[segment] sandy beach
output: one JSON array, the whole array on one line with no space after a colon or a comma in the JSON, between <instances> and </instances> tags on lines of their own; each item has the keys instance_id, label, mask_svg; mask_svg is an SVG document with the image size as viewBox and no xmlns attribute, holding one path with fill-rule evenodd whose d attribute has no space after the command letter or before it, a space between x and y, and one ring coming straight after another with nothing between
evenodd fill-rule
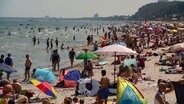
<instances>
[{"instance_id":1,"label":"sandy beach","mask_svg":"<svg viewBox=\"0 0 184 104\"><path fill-rule=\"evenodd\" d=\"M154 97L158 88L157 87L157 80L160 79L170 80L174 81L181 80L182 78L182 74L165 74L165 72L160 72L159 69L161 69L161 66L155 65L155 62L158 62L159 58L159 56L150 56L152 57L147 57L147 59L146 64L145 69L141 72L146 74L142 76L145 77L151 77L152 80L155 80L153 81L146 81L142 80L137 83L136 85L137 87L149 103L149 104L153 104L154 100ZM52 101L54 104L61 104L65 97L74 97L75 92L75 88L56 88L57 93L58 91L58 98ZM109 62L108 64L103 66L103 70L104 68L107 72L107 75L110 79L112 83L113 81L113 65L110 64L114 61L114 57L109 56L109 57L102 58L99 60L104 60ZM24 88L29 90L29 89L35 92L37 93L33 96L36 97L40 92L41 91L31 84L22 84L23 88L24 90ZM171 104L175 104L176 100L175 95L175 93L173 92L166 95L166 97L167 101ZM94 97L89 97L79 96L80 99L84 99L85 100L85 104L92 104L94 103L96 98ZM92 78L99 80L100 80L101 76L100 73L102 69L94 69L94 75L96 75ZM77 65L73 68L68 70L76 69L80 69L78 70L82 71L81 67ZM42 98L49 97L47 96L41 92L40 96L38 97ZM117 97L115 96L110 96L109 99L111 101L115 98ZM93 64L97 63L100 61L98 60L93 60ZM161 48L155 51L156 52L161 52ZM90 48L86 46L81 48ZM117 66L117 70L118 68L120 66ZM79 47L78 49L80 49ZM167 68L166 66L165 68ZM164 69L164 66L163 67Z\"/></svg>"},{"instance_id":2,"label":"sandy beach","mask_svg":"<svg viewBox=\"0 0 184 104\"><path fill-rule=\"evenodd\" d=\"M144 78L148 78L152 80L153 81L140 80L139 79L137 84L135 84L135 85L143 95L149 104L154 104L154 99L155 95L158 90L157 83L158 79L161 79L175 81L181 80L183 75L181 74L165 74L165 72L161 72L160 69L164 68L165 69L169 67L167 66L156 65L155 63L158 63L160 58L161 53L165 53L163 49L167 50L170 46L163 46L163 48L157 47L157 49L156 50L151 48L149 49L144 49L141 53L140 55L144 56L147 52L158 53L158 56L153 56L155 55L149 56L145 56L146 60L145 62L145 66L144 70L142 70L143 75L141 76ZM111 55L102 55L97 59L91 60L93 64L94 68L93 70L94 74L95 75L91 78L100 81L101 77L101 70L105 70L107 71L107 75L111 82L115 81L114 80L114 65L112 65L113 60L114 62L114 57ZM75 91L76 88L55 88L58 94L58 95L56 99L52 99L52 103L57 104L63 104L64 98L67 97L74 97ZM30 99L33 99L39 96L39 98L47 98L48 96L43 93L37 88L32 84L29 84L25 82L21 82L23 80L23 75L20 76L12 77L11 76L10 80L12 83L12 79L16 78L19 82L20 81L23 89L30 90L34 92L35 93L33 97ZM81 73L83 70L83 60L79 60L75 59L73 68L70 67L70 63L69 61L59 66L62 71L63 69L72 70L76 69L80 71ZM76 46L70 46L69 50L68 51L72 48L74 48L75 52L81 52L85 50L83 49L88 49L89 51L93 50L93 45L89 45L89 46L82 44L84 45ZM92 97L86 97L83 95L78 95L79 99L84 99L85 104L93 104L96 100L96 96ZM174 90L172 93L166 94L166 100L171 104L175 104L176 100L175 94ZM141 46L135 45L135 47L133 47L130 41L131 40L123 40L128 43L127 44L136 50L140 50L138 49L143 47ZM96 66L95 65L103 61L107 61L108 63L107 64L102 66L102 68L95 68ZM134 37L139 37L139 41L141 42L137 42L137 44L141 44L142 40L141 41L141 36L137 36L130 34L131 38L134 39ZM115 96L109 96L108 100L111 101L117 97ZM59 78L59 71L55 72L54 72L57 77L58 80ZM118 35L118 37L121 41L121 38L126 35L120 34L122 35ZM116 68L118 72L119 70L119 65L116 65ZM166 56L171 56L171 53L166 53ZM61 61L66 61L65 59L61 59ZM132 34L133 33L135 31L131 30ZM114 31L115 30L110 31L113 33ZM154 44L150 42L152 46ZM46 63L50 63L48 61L48 59ZM148 40L146 36L146 41ZM135 28L139 26L135 26ZM67 57L69 56L65 56L63 57ZM39 102L35 103L39 104ZM138 28L137 31L139 31ZM44 62L45 61L41 62L44 63ZM54 83L53 86L55 85Z\"/></svg>"}]
</instances>

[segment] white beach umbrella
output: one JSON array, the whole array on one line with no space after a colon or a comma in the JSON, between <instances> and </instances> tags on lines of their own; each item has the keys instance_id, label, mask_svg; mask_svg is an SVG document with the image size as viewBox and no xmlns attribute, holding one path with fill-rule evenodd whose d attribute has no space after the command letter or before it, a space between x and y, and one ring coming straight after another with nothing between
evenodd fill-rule
<instances>
[{"instance_id":1,"label":"white beach umbrella","mask_svg":"<svg viewBox=\"0 0 184 104\"><path fill-rule=\"evenodd\" d=\"M117 44L112 44L114 45L109 45L97 50L96 52L97 54L110 55L114 55L115 56L114 61L116 61L116 55L135 55L138 53L136 52L131 49L121 45ZM114 83L115 81L115 76L116 66L114 63Z\"/></svg>"},{"instance_id":2,"label":"white beach umbrella","mask_svg":"<svg viewBox=\"0 0 184 104\"><path fill-rule=\"evenodd\" d=\"M99 49L95 52L98 54L109 55L135 55L138 53L136 52L131 49L121 45L117 44L112 44L114 45L109 45Z\"/></svg>"}]
</instances>

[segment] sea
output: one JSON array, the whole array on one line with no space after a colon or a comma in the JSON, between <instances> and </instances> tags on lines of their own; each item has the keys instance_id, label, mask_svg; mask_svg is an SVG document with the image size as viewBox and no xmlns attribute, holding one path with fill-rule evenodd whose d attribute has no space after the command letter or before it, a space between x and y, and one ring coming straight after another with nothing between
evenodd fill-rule
<instances>
[{"instance_id":1,"label":"sea","mask_svg":"<svg viewBox=\"0 0 184 104\"><path fill-rule=\"evenodd\" d=\"M35 68L46 68L51 67L50 57L52 52L52 50L46 50L46 39L48 38L53 39L53 49L58 49L55 45L55 41L56 37L58 38L59 42L58 52L60 55L61 59L60 66L63 67L67 65L65 64L69 65L69 62L68 53L70 49L66 49L61 50L60 47L63 42L65 48L68 46L68 47L83 46L87 44L87 43L86 39L88 35L93 35L93 40L99 40L99 36L105 35L104 34L102 30L104 29L107 30L107 27L114 26L119 26L126 23L124 22L126 21L117 21L83 20L71 20L55 19L41 18L37 19L31 18L1 18L0 21L0 56L2 53L6 57L8 53L11 53L14 65L14 66L17 70L17 72L12 74L11 76L18 76L23 75L25 67L24 65L25 63L25 54L29 54L33 63L32 69ZM40 44L33 45L32 39L34 35L39 39L40 43ZM39 32L38 28L44 28ZM96 28L97 29L98 27L98 32L93 30ZM75 40L73 40L74 35L75 36ZM75 52L78 53L80 52Z\"/></svg>"}]
</instances>

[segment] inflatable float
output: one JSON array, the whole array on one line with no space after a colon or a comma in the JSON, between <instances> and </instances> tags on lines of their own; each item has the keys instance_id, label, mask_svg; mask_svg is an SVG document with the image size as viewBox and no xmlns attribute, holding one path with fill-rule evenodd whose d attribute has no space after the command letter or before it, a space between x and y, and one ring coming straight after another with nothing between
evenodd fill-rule
<instances>
[{"instance_id":1,"label":"inflatable float","mask_svg":"<svg viewBox=\"0 0 184 104\"><path fill-rule=\"evenodd\" d=\"M17 72L17 70L13 67L10 66L3 63L0 63L0 70L7 72Z\"/></svg>"},{"instance_id":2,"label":"inflatable float","mask_svg":"<svg viewBox=\"0 0 184 104\"><path fill-rule=\"evenodd\" d=\"M80 79L79 81L78 79L79 86L79 90L82 95L89 96L93 96L97 94L100 88L100 85L98 81L94 79ZM90 87L92 88L88 88L87 85L88 84L89 86L90 82L92 86Z\"/></svg>"}]
</instances>

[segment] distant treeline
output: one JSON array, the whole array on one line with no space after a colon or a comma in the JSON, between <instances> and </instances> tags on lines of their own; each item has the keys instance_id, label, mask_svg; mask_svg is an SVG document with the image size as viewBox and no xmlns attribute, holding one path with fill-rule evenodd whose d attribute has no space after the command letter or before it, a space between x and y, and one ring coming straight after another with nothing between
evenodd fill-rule
<instances>
[{"instance_id":1,"label":"distant treeline","mask_svg":"<svg viewBox=\"0 0 184 104\"><path fill-rule=\"evenodd\" d=\"M131 20L184 20L184 2L180 1L173 1L169 2L161 2L151 3L141 7L134 15L129 18Z\"/></svg>"}]
</instances>

